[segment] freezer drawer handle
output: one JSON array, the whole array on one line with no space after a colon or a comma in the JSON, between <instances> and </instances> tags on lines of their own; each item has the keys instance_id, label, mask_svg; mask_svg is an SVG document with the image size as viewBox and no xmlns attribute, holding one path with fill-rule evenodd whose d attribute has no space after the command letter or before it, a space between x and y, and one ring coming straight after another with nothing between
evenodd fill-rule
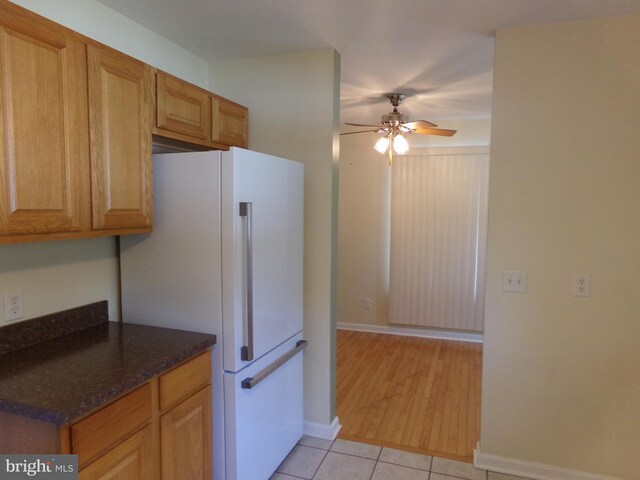
<instances>
[{"instance_id":1,"label":"freezer drawer handle","mask_svg":"<svg viewBox=\"0 0 640 480\"><path fill-rule=\"evenodd\" d=\"M309 342L305 340L299 340L296 344L296 346L265 368L257 373L254 377L248 377L241 381L241 385L242 389L252 389L289 360L298 353L306 348Z\"/></svg>"},{"instance_id":2,"label":"freezer drawer handle","mask_svg":"<svg viewBox=\"0 0 640 480\"><path fill-rule=\"evenodd\" d=\"M252 361L254 358L254 329L253 306L253 246L252 223L252 202L239 202L239 215L246 218L247 225L246 226L246 279L247 283L246 290L246 333L247 345L241 347L241 361Z\"/></svg>"}]
</instances>

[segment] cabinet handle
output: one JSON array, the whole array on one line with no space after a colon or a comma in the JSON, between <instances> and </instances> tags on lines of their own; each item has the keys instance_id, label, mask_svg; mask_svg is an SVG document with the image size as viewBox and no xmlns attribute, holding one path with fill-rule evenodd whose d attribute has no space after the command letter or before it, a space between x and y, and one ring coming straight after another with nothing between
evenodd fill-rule
<instances>
[{"instance_id":1,"label":"cabinet handle","mask_svg":"<svg viewBox=\"0 0 640 480\"><path fill-rule=\"evenodd\" d=\"M241 347L241 361L252 361L254 358L254 340L253 295L253 251L252 218L252 202L239 202L239 215L246 219L246 279L247 283L246 288L246 335L247 345Z\"/></svg>"}]
</instances>

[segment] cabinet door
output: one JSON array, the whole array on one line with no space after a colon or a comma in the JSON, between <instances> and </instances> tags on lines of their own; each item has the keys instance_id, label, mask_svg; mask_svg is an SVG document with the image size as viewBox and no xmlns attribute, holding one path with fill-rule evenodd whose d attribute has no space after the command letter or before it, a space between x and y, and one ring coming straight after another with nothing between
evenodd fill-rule
<instances>
[{"instance_id":1,"label":"cabinet door","mask_svg":"<svg viewBox=\"0 0 640 480\"><path fill-rule=\"evenodd\" d=\"M88 50L89 105L90 121L91 179L93 229L106 229L150 227L152 219L152 187L151 168L153 105L153 73L150 66L109 48L89 45Z\"/></svg>"},{"instance_id":2,"label":"cabinet door","mask_svg":"<svg viewBox=\"0 0 640 480\"><path fill-rule=\"evenodd\" d=\"M211 130L211 102L209 93L193 85L159 71L156 76L157 86L157 127L177 133L209 141Z\"/></svg>"},{"instance_id":3,"label":"cabinet door","mask_svg":"<svg viewBox=\"0 0 640 480\"><path fill-rule=\"evenodd\" d=\"M136 433L115 447L86 467L79 471L79 480L152 480L156 478L153 469L153 460L151 426L148 426ZM177 476L176 478L188 478Z\"/></svg>"},{"instance_id":4,"label":"cabinet door","mask_svg":"<svg viewBox=\"0 0 640 480\"><path fill-rule=\"evenodd\" d=\"M213 96L213 102L212 141L243 148L248 148L248 109L240 105L218 96Z\"/></svg>"},{"instance_id":5,"label":"cabinet door","mask_svg":"<svg viewBox=\"0 0 640 480\"><path fill-rule=\"evenodd\" d=\"M211 414L211 387L209 386L196 393L161 417L161 434L162 476L163 480L168 480L182 478L193 480L210 480L212 476L212 449L211 445L212 437Z\"/></svg>"},{"instance_id":6,"label":"cabinet door","mask_svg":"<svg viewBox=\"0 0 640 480\"><path fill-rule=\"evenodd\" d=\"M7 2L0 5L0 133L0 235L75 231L81 229L81 195L88 195L88 161L86 91L86 47L68 31L57 25L18 9Z\"/></svg>"}]
</instances>

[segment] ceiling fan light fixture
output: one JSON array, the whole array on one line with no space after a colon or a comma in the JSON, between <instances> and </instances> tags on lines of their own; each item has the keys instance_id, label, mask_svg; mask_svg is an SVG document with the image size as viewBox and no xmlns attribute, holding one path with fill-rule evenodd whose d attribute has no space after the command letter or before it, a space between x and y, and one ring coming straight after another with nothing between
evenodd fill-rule
<instances>
[{"instance_id":1,"label":"ceiling fan light fixture","mask_svg":"<svg viewBox=\"0 0 640 480\"><path fill-rule=\"evenodd\" d=\"M400 155L402 155L406 154L409 150L409 146L407 141L404 137L404 136L399 134L394 137L393 142L393 147L396 153Z\"/></svg>"},{"instance_id":2,"label":"ceiling fan light fixture","mask_svg":"<svg viewBox=\"0 0 640 480\"><path fill-rule=\"evenodd\" d=\"M389 158L389 164L391 167L394 152L399 155L407 154L410 149L405 136L414 133L428 135L436 135L450 137L456 133L456 130L442 129L435 124L424 120L420 120L409 122L409 117L399 112L398 107L407 95L400 93L388 93L384 95L393 107L392 111L382 116L380 124L347 123L347 125L362 127L369 127L368 130L341 133L341 135L348 135L356 133L374 132L383 135L377 142L373 148L381 154L387 153Z\"/></svg>"},{"instance_id":3,"label":"ceiling fan light fixture","mask_svg":"<svg viewBox=\"0 0 640 480\"><path fill-rule=\"evenodd\" d=\"M382 154L386 151L389 146L389 139L386 137L381 137L374 146L375 150Z\"/></svg>"}]
</instances>

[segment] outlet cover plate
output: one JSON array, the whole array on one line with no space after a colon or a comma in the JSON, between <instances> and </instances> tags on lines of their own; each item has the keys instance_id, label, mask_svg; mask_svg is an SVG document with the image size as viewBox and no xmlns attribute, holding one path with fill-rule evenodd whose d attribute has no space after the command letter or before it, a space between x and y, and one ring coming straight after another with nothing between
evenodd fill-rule
<instances>
[{"instance_id":1,"label":"outlet cover plate","mask_svg":"<svg viewBox=\"0 0 640 480\"><path fill-rule=\"evenodd\" d=\"M24 318L23 309L23 302L22 293L19 291L15 291L11 292L4 292L4 302L5 322L10 322Z\"/></svg>"}]
</instances>

